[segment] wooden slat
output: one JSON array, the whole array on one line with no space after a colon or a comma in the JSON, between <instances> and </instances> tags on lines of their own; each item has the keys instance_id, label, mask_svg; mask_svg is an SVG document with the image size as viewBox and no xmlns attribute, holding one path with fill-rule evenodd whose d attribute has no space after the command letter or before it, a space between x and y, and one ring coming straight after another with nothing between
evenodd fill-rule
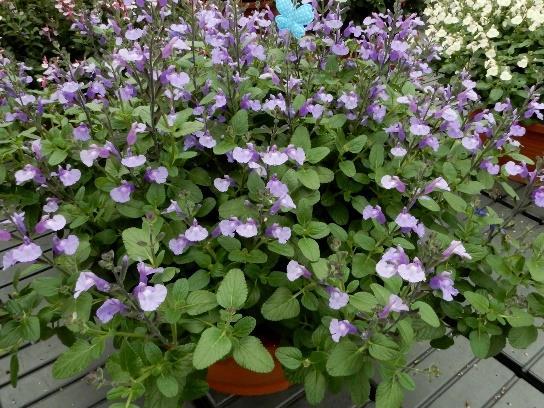
<instances>
[{"instance_id":1,"label":"wooden slat","mask_svg":"<svg viewBox=\"0 0 544 408\"><path fill-rule=\"evenodd\" d=\"M18 289L21 290L30 284L31 284L33 279L37 277L49 277L58 276L61 272L53 268L49 267L46 269L42 270L34 275L27 276L20 280L18 284ZM14 293L15 289L12 284L8 284L0 289L0 301L4 302L8 300L10 294Z\"/></svg>"},{"instance_id":2,"label":"wooden slat","mask_svg":"<svg viewBox=\"0 0 544 408\"><path fill-rule=\"evenodd\" d=\"M60 389L56 392L37 402L32 404L32 408L87 408L101 402L105 399L109 387L105 387L97 388L96 386L89 383L86 378L82 378L67 386Z\"/></svg>"},{"instance_id":3,"label":"wooden slat","mask_svg":"<svg viewBox=\"0 0 544 408\"><path fill-rule=\"evenodd\" d=\"M541 408L544 404L544 394L540 391L532 386L524 380L520 379L514 383L512 387L503 394L498 396L489 406L495 408Z\"/></svg>"},{"instance_id":4,"label":"wooden slat","mask_svg":"<svg viewBox=\"0 0 544 408\"><path fill-rule=\"evenodd\" d=\"M298 399L302 395L300 392L301 387L297 386L276 394L260 396L239 398L224 406L231 408L252 408L256 407L263 408L276 408L285 406L285 401L291 401L293 396Z\"/></svg>"}]
</instances>

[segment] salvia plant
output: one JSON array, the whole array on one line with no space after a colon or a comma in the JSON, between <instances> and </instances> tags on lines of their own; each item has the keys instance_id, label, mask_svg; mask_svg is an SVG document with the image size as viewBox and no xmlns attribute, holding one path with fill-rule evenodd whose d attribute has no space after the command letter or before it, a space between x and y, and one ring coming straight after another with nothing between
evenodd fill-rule
<instances>
[{"instance_id":1,"label":"salvia plant","mask_svg":"<svg viewBox=\"0 0 544 408\"><path fill-rule=\"evenodd\" d=\"M0 306L0 350L12 354L12 380L16 383L18 348L57 335L69 348L53 365L53 374L60 379L85 371L96 359L107 357L104 376L99 371L94 380L112 387L107 396L115 407L135 407L143 397L145 407L176 407L207 392L206 368L230 356L241 366L260 374L271 371L277 358L291 383L303 383L309 403L319 403L327 391L347 390L356 404L364 403L374 382L378 407L397 407L414 382L405 358L415 341L430 341L434 347L447 348L459 334L468 337L476 357L494 356L508 343L522 349L537 338L536 318L544 316L544 235L525 234L526 241L511 234L515 215L533 203L544 207L544 187L540 187L541 165L519 154L520 119L543 114L534 94L520 110L505 102L471 115L478 98L474 82L466 77L454 85L442 86L433 81L430 66L437 52L422 33L423 22L414 15L373 14L360 25L343 23L343 6L333 1L299 4L277 0L277 16L269 9L247 13L238 2L124 0L104 14L78 21L77 29L103 45L99 57L82 61L52 60L43 75L33 76L25 65L1 56L0 198L3 215L0 238L8 248L3 257L3 274L13 277L12 293L2 295ZM500 214L481 204L481 192L502 190L517 202L512 214ZM519 197L507 181L510 174L524 177L527 183Z\"/></svg>"}]
</instances>

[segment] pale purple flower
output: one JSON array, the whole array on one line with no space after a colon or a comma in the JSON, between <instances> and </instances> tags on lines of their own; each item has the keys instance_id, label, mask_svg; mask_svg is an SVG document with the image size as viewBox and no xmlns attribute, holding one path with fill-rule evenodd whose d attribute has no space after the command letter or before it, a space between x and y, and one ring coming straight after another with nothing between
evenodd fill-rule
<instances>
[{"instance_id":1,"label":"pale purple flower","mask_svg":"<svg viewBox=\"0 0 544 408\"><path fill-rule=\"evenodd\" d=\"M380 206L378 204L374 207L370 205L367 205L363 210L362 214L364 220L373 219L374 219L381 224L384 224L386 221L385 217Z\"/></svg>"},{"instance_id":2,"label":"pale purple flower","mask_svg":"<svg viewBox=\"0 0 544 408\"><path fill-rule=\"evenodd\" d=\"M245 223L240 223L236 228L236 233L241 236L246 238L250 238L256 236L258 233L257 224L253 219L249 218L248 218Z\"/></svg>"},{"instance_id":3,"label":"pale purple flower","mask_svg":"<svg viewBox=\"0 0 544 408\"><path fill-rule=\"evenodd\" d=\"M379 276L383 278L389 278L397 274L399 265L409 263L409 258L401 247L395 248L390 248L383 254L381 259L376 265L376 271Z\"/></svg>"},{"instance_id":4,"label":"pale purple flower","mask_svg":"<svg viewBox=\"0 0 544 408\"><path fill-rule=\"evenodd\" d=\"M524 169L523 166L515 164L513 161L508 161L503 167L507 174L511 176L519 175L524 173Z\"/></svg>"},{"instance_id":5,"label":"pale purple flower","mask_svg":"<svg viewBox=\"0 0 544 408\"><path fill-rule=\"evenodd\" d=\"M199 144L204 147L208 148L212 148L217 144L216 140L212 137L210 133L206 131L205 132L201 131L197 131L199 132L195 132L195 135L198 139Z\"/></svg>"},{"instance_id":6,"label":"pale purple flower","mask_svg":"<svg viewBox=\"0 0 544 408\"><path fill-rule=\"evenodd\" d=\"M454 282L451 277L452 273L448 271L444 271L431 278L429 284L431 288L437 290L441 290L443 299L447 301L452 301L454 296L455 296L460 292L453 286Z\"/></svg>"},{"instance_id":7,"label":"pale purple flower","mask_svg":"<svg viewBox=\"0 0 544 408\"><path fill-rule=\"evenodd\" d=\"M278 224L279 223L275 223L266 229L266 235L277 239L280 244L285 244L290 239L291 235L291 229L288 227L283 227Z\"/></svg>"},{"instance_id":8,"label":"pale purple flower","mask_svg":"<svg viewBox=\"0 0 544 408\"><path fill-rule=\"evenodd\" d=\"M174 238L170 240L168 245L170 249L175 255L179 255L183 253L187 247L188 247L192 244L184 235L180 235L176 238Z\"/></svg>"},{"instance_id":9,"label":"pale purple flower","mask_svg":"<svg viewBox=\"0 0 544 408\"><path fill-rule=\"evenodd\" d=\"M425 271L422 264L420 260L416 257L412 263L402 264L398 265L398 274L405 280L409 282L414 283L418 282L425 281Z\"/></svg>"},{"instance_id":10,"label":"pale purple flower","mask_svg":"<svg viewBox=\"0 0 544 408\"><path fill-rule=\"evenodd\" d=\"M124 157L121 161L121 163L125 166L129 168L133 168L141 166L146 163L146 159L145 155L133 155L135 156L129 155L131 156Z\"/></svg>"},{"instance_id":11,"label":"pale purple flower","mask_svg":"<svg viewBox=\"0 0 544 408\"><path fill-rule=\"evenodd\" d=\"M16 264L18 262L14 259L13 254L13 250L11 250L6 252L5 252L3 256L2 261L3 270L5 270Z\"/></svg>"},{"instance_id":12,"label":"pale purple flower","mask_svg":"<svg viewBox=\"0 0 544 408\"><path fill-rule=\"evenodd\" d=\"M535 205L539 207L544 207L544 186L541 186L534 190L532 194L532 197Z\"/></svg>"},{"instance_id":13,"label":"pale purple flower","mask_svg":"<svg viewBox=\"0 0 544 408\"><path fill-rule=\"evenodd\" d=\"M235 236L236 229L240 224L240 222L237 217L232 217L227 220L223 220L219 222L218 227L220 234L224 236L233 237Z\"/></svg>"},{"instance_id":14,"label":"pale purple flower","mask_svg":"<svg viewBox=\"0 0 544 408\"><path fill-rule=\"evenodd\" d=\"M11 250L11 257L17 262L32 262L38 259L42 254L42 250L39 245L32 242L28 237L24 237L21 245Z\"/></svg>"},{"instance_id":15,"label":"pale purple flower","mask_svg":"<svg viewBox=\"0 0 544 408\"><path fill-rule=\"evenodd\" d=\"M108 292L111 288L111 284L103 279L96 276L93 272L85 271L86 272L81 272L76 282L75 290L74 294L74 298L78 298L83 292L88 290L95 286L96 286L97 290L104 292Z\"/></svg>"},{"instance_id":16,"label":"pale purple flower","mask_svg":"<svg viewBox=\"0 0 544 408\"><path fill-rule=\"evenodd\" d=\"M388 302L382 310L378 314L379 319L386 319L391 312L396 312L409 311L408 307L403 301L400 297L392 293L389 297Z\"/></svg>"},{"instance_id":17,"label":"pale purple flower","mask_svg":"<svg viewBox=\"0 0 544 408\"><path fill-rule=\"evenodd\" d=\"M160 267L159 268L155 268L140 261L137 265L137 270L139 274L139 278L140 282L147 283L148 281L148 276L156 273L160 273L164 272L164 268Z\"/></svg>"},{"instance_id":18,"label":"pale purple flower","mask_svg":"<svg viewBox=\"0 0 544 408\"><path fill-rule=\"evenodd\" d=\"M167 295L167 290L165 286L161 284L159 284L152 286L148 286L142 282L132 291L139 303L140 307L143 311L155 311L162 304L165 299Z\"/></svg>"},{"instance_id":19,"label":"pale purple flower","mask_svg":"<svg viewBox=\"0 0 544 408\"><path fill-rule=\"evenodd\" d=\"M146 124L134 122L136 123L132 123L131 128L127 134L126 140L128 145L131 146L135 144L137 140L137 134L143 132L147 129L145 125Z\"/></svg>"},{"instance_id":20,"label":"pale purple flower","mask_svg":"<svg viewBox=\"0 0 544 408\"><path fill-rule=\"evenodd\" d=\"M500 165L492 163L490 159L484 159L480 164L480 168L484 169L491 175L496 175L499 173L500 169Z\"/></svg>"},{"instance_id":21,"label":"pale purple flower","mask_svg":"<svg viewBox=\"0 0 544 408\"><path fill-rule=\"evenodd\" d=\"M436 178L427 185L424 190L423 194L428 194L432 192L437 189L439 189L445 191L451 191L451 190L446 180L441 177L437 177L439 178Z\"/></svg>"},{"instance_id":22,"label":"pale purple flower","mask_svg":"<svg viewBox=\"0 0 544 408\"><path fill-rule=\"evenodd\" d=\"M1 230L0 228L0 241L9 241L12 237L11 233L9 231Z\"/></svg>"},{"instance_id":23,"label":"pale purple flower","mask_svg":"<svg viewBox=\"0 0 544 408\"><path fill-rule=\"evenodd\" d=\"M79 126L73 129L73 133L72 134L74 139L80 141L86 141L90 140L90 129L84 124L80 124Z\"/></svg>"},{"instance_id":24,"label":"pale purple flower","mask_svg":"<svg viewBox=\"0 0 544 408\"><path fill-rule=\"evenodd\" d=\"M348 93L343 92L341 96L338 99L339 102L343 103L344 107L349 110L351 110L356 109L358 105L359 99L356 93L352 91Z\"/></svg>"},{"instance_id":25,"label":"pale purple flower","mask_svg":"<svg viewBox=\"0 0 544 408\"><path fill-rule=\"evenodd\" d=\"M404 183L396 176L384 175L381 179L380 183L384 189L391 189L395 188L398 191L402 193L405 191L406 187Z\"/></svg>"},{"instance_id":26,"label":"pale purple flower","mask_svg":"<svg viewBox=\"0 0 544 408\"><path fill-rule=\"evenodd\" d=\"M425 136L430 134L430 127L424 123L412 117L410 120L410 130L412 134L419 136Z\"/></svg>"},{"instance_id":27,"label":"pale purple flower","mask_svg":"<svg viewBox=\"0 0 544 408\"><path fill-rule=\"evenodd\" d=\"M295 147L294 145L288 145L286 149L283 151L289 158L290 159L295 161L298 165L302 166L304 163L306 158L305 153L303 149L299 147Z\"/></svg>"},{"instance_id":28,"label":"pale purple flower","mask_svg":"<svg viewBox=\"0 0 544 408\"><path fill-rule=\"evenodd\" d=\"M336 43L332 45L331 50L333 53L334 54L340 56L344 56L348 54L349 52L349 50L345 43Z\"/></svg>"},{"instance_id":29,"label":"pale purple flower","mask_svg":"<svg viewBox=\"0 0 544 408\"><path fill-rule=\"evenodd\" d=\"M235 147L232 152L232 156L235 161L239 163L244 164L248 163L254 158L254 154L255 152L251 149L247 148Z\"/></svg>"},{"instance_id":30,"label":"pale purple flower","mask_svg":"<svg viewBox=\"0 0 544 408\"><path fill-rule=\"evenodd\" d=\"M403 157L407 154L407 150L403 147L399 145L398 145L390 150L391 154L395 157Z\"/></svg>"},{"instance_id":31,"label":"pale purple flower","mask_svg":"<svg viewBox=\"0 0 544 408\"><path fill-rule=\"evenodd\" d=\"M21 185L28 181L33 180L36 184L41 184L45 182L45 179L41 171L36 167L30 164L26 164L24 168L15 172L16 185Z\"/></svg>"},{"instance_id":32,"label":"pale purple flower","mask_svg":"<svg viewBox=\"0 0 544 408\"><path fill-rule=\"evenodd\" d=\"M425 236L426 230L424 224L420 222L414 227L411 229L421 238L423 238Z\"/></svg>"},{"instance_id":33,"label":"pale purple flower","mask_svg":"<svg viewBox=\"0 0 544 408\"><path fill-rule=\"evenodd\" d=\"M266 164L270 166L276 166L284 164L288 160L288 156L286 153L279 151L275 145L268 148L266 152L261 155L262 161Z\"/></svg>"},{"instance_id":34,"label":"pale purple flower","mask_svg":"<svg viewBox=\"0 0 544 408\"><path fill-rule=\"evenodd\" d=\"M287 268L287 277L289 281L294 281L301 277L310 278L311 274L306 267L293 260L292 260L288 263Z\"/></svg>"},{"instance_id":35,"label":"pale purple flower","mask_svg":"<svg viewBox=\"0 0 544 408\"><path fill-rule=\"evenodd\" d=\"M338 310L342 308L348 304L349 300L349 295L335 287L328 286L327 291L329 295L329 306L331 309Z\"/></svg>"},{"instance_id":36,"label":"pale purple flower","mask_svg":"<svg viewBox=\"0 0 544 408\"><path fill-rule=\"evenodd\" d=\"M451 255L455 254L463 258L468 259L472 259L471 255L467 252L463 245L461 241L456 240L452 240L449 246L443 251L442 255L443 259L448 259Z\"/></svg>"},{"instance_id":37,"label":"pale purple flower","mask_svg":"<svg viewBox=\"0 0 544 408\"><path fill-rule=\"evenodd\" d=\"M58 171L58 176L60 180L65 187L71 186L77 183L81 177L81 171L77 169L71 169L71 165L67 165L65 170L59 166Z\"/></svg>"},{"instance_id":38,"label":"pale purple flower","mask_svg":"<svg viewBox=\"0 0 544 408\"><path fill-rule=\"evenodd\" d=\"M66 220L64 216L59 214L51 216L49 215L44 215L36 225L35 228L35 232L41 234L48 230L56 231L60 231L64 228L66 224Z\"/></svg>"},{"instance_id":39,"label":"pale purple flower","mask_svg":"<svg viewBox=\"0 0 544 408\"><path fill-rule=\"evenodd\" d=\"M144 176L144 179L149 182L153 182L158 184L162 184L166 183L168 175L168 171L166 167L162 166L160 166L154 169L148 168L147 168L146 172Z\"/></svg>"},{"instance_id":40,"label":"pale purple flower","mask_svg":"<svg viewBox=\"0 0 544 408\"><path fill-rule=\"evenodd\" d=\"M47 199L46 197L46 203L43 207L43 211L47 213L52 213L56 212L59 208L59 204L60 200L56 198L52 197L48 197Z\"/></svg>"},{"instance_id":41,"label":"pale purple flower","mask_svg":"<svg viewBox=\"0 0 544 408\"><path fill-rule=\"evenodd\" d=\"M195 219L190 227L185 231L184 235L187 240L191 242L198 242L202 241L208 237L208 231L203 227L199 225L197 220Z\"/></svg>"},{"instance_id":42,"label":"pale purple flower","mask_svg":"<svg viewBox=\"0 0 544 408\"><path fill-rule=\"evenodd\" d=\"M189 75L184 72L178 73L174 72L167 75L167 79L170 84L174 87L179 89L183 89L190 81Z\"/></svg>"},{"instance_id":43,"label":"pale purple flower","mask_svg":"<svg viewBox=\"0 0 544 408\"><path fill-rule=\"evenodd\" d=\"M80 151L80 158L83 164L84 164L88 167L92 167L94 163L94 162L99 156L99 148L95 147L91 147L90 149L85 149Z\"/></svg>"},{"instance_id":44,"label":"pale purple flower","mask_svg":"<svg viewBox=\"0 0 544 408\"><path fill-rule=\"evenodd\" d=\"M174 200L170 200L170 205L161 213L166 214L168 214L174 212L178 214L182 214L183 213L178 203Z\"/></svg>"},{"instance_id":45,"label":"pale purple flower","mask_svg":"<svg viewBox=\"0 0 544 408\"><path fill-rule=\"evenodd\" d=\"M79 246L79 238L75 235L72 234L67 237L63 239L59 239L56 235L53 239L53 252L56 254L65 254L70 256L75 254Z\"/></svg>"},{"instance_id":46,"label":"pale purple flower","mask_svg":"<svg viewBox=\"0 0 544 408\"><path fill-rule=\"evenodd\" d=\"M108 299L96 310L96 315L100 322L104 324L112 320L116 314L122 314L127 313L128 309L120 300L116 299Z\"/></svg>"},{"instance_id":47,"label":"pale purple flower","mask_svg":"<svg viewBox=\"0 0 544 408\"><path fill-rule=\"evenodd\" d=\"M215 178L213 182L214 185L217 190L221 192L226 192L231 185L233 185L233 181L231 177L225 174L224 178Z\"/></svg>"},{"instance_id":48,"label":"pale purple flower","mask_svg":"<svg viewBox=\"0 0 544 408\"><path fill-rule=\"evenodd\" d=\"M43 159L43 154L42 150L41 139L35 139L37 140L33 140L30 144L31 148L31 150L34 154L37 160L39 160Z\"/></svg>"},{"instance_id":49,"label":"pale purple flower","mask_svg":"<svg viewBox=\"0 0 544 408\"><path fill-rule=\"evenodd\" d=\"M145 31L141 29L135 28L137 29L130 29L126 31L125 36L126 39L131 41L135 41L141 38L145 33Z\"/></svg>"},{"instance_id":50,"label":"pale purple flower","mask_svg":"<svg viewBox=\"0 0 544 408\"><path fill-rule=\"evenodd\" d=\"M135 192L135 188L133 184L122 179L120 186L112 189L109 194L113 201L120 203L125 203L131 200L131 193Z\"/></svg>"},{"instance_id":51,"label":"pale purple flower","mask_svg":"<svg viewBox=\"0 0 544 408\"><path fill-rule=\"evenodd\" d=\"M332 319L329 326L329 330L333 341L337 343L339 342L341 338L349 334L353 334L357 333L357 328L353 325L347 320L343 320L339 321L338 319Z\"/></svg>"},{"instance_id":52,"label":"pale purple flower","mask_svg":"<svg viewBox=\"0 0 544 408\"><path fill-rule=\"evenodd\" d=\"M285 211L286 211L297 208L291 197L287 194L280 198L274 203L270 209L270 214L275 214L281 209Z\"/></svg>"},{"instance_id":53,"label":"pale purple flower","mask_svg":"<svg viewBox=\"0 0 544 408\"><path fill-rule=\"evenodd\" d=\"M395 222L399 227L404 228L412 229L413 228L418 224L418 219L410 214L405 208L401 213L398 214L395 220Z\"/></svg>"},{"instance_id":54,"label":"pale purple flower","mask_svg":"<svg viewBox=\"0 0 544 408\"><path fill-rule=\"evenodd\" d=\"M471 136L469 137L463 137L461 141L462 144L467 150L472 151L476 150L480 145L481 141L479 137L477 136Z\"/></svg>"},{"instance_id":55,"label":"pale purple flower","mask_svg":"<svg viewBox=\"0 0 544 408\"><path fill-rule=\"evenodd\" d=\"M267 183L266 187L269 192L275 197L280 198L288 194L288 189L287 185L278 180L277 176L273 175Z\"/></svg>"}]
</instances>

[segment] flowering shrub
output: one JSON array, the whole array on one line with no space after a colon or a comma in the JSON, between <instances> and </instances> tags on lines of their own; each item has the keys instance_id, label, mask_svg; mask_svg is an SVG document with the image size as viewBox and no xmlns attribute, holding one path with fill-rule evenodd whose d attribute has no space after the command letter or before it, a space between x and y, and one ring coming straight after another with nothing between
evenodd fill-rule
<instances>
[{"instance_id":1,"label":"flowering shrub","mask_svg":"<svg viewBox=\"0 0 544 408\"><path fill-rule=\"evenodd\" d=\"M523 244L507 234L514 215L503 218L479 204L480 191L501 188L516 196L505 180L507 174L525 175L529 183L513 214L522 210L532 201L544 206L544 193L538 185L541 163L529 173L530 160L517 153L521 112L504 102L470 117L478 98L474 82L465 77L456 89L426 82L435 51L419 30L423 23L416 16L374 15L342 29L341 7L334 2L300 5L278 0L276 19L269 10L244 14L237 3L186 3L137 0L103 18L108 23L79 26L99 37L106 47L100 58L49 66L41 79L42 91L28 90L33 79L25 66L3 57L1 74L2 104L0 197L7 221L1 223L0 239L12 243L3 258L4 273L14 272L14 293L1 306L0 348L15 354L22 344L56 335L71 348L53 364L54 376L62 378L81 372L105 352L108 339L116 349L107 360L109 399L131 406L143 395L149 407L175 407L206 392L206 368L227 356L253 372L271 372L275 361L261 341L278 344L275 354L291 382L304 384L309 403L319 403L327 390L347 388L358 405L368 400L371 378L377 379L377 407L399 407L403 390L415 388L405 357L415 341L430 340L435 347L450 347L454 335L466 334L477 357L496 355L506 343L523 349L538 336L534 318L543 315L544 298L531 288L544 280L544 235ZM49 264L54 269L25 286L20 280ZM525 117L541 114L542 105L530 100ZM514 160L501 167L497 158L506 154Z\"/></svg>"},{"instance_id":2,"label":"flowering shrub","mask_svg":"<svg viewBox=\"0 0 544 408\"><path fill-rule=\"evenodd\" d=\"M544 81L543 71L544 67L544 2L540 0L479 0L471 3L461 0L448 1L442 0L430 0L424 12L428 22L426 34L437 41L442 48L441 52L444 65L443 70L448 74L454 74L466 68L478 82L478 88L487 98L487 103L494 103L500 99L508 97L519 103L527 98L527 88L540 84Z\"/></svg>"}]
</instances>

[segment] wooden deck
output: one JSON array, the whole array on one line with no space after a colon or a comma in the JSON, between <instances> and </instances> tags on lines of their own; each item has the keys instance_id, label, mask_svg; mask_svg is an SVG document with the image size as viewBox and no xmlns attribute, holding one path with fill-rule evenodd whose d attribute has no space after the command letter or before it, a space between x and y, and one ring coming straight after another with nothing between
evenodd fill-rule
<instances>
[{"instance_id":1,"label":"wooden deck","mask_svg":"<svg viewBox=\"0 0 544 408\"><path fill-rule=\"evenodd\" d=\"M454 346L446 350L436 350L429 348L428 344L417 344L411 355L412 374L417 386L415 391L406 395L404 408L544 408L544 335L540 332L538 341L526 350L516 350L509 347L494 359L480 360L473 357L467 341L458 337ZM56 338L35 344L28 344L19 352L20 365L18 388L12 388L9 382L9 356L0 355L0 408L24 408L28 407L43 408L105 408L109 406L105 398L107 388L96 389L90 382L93 372L66 380L54 380L51 374L51 366L55 359L65 348ZM300 387L294 387L284 392L273 396L245 398L210 393L206 398L186 405L192 408L288 408L308 407ZM544 213L542 209L535 208L519 216L514 234L525 234L529 227L532 235L544 231ZM353 408L347 394L327 395L320 407ZM0 272L0 299L5 300L13 289L11 285L13 270ZM497 212L505 212L510 204L507 199L493 202L490 198L483 197L482 205L491 205ZM21 279L21 286L29 283L34 277L52 275L54 270L42 268ZM440 375L430 378L423 370L433 366L439 369ZM10 248L10 243L0 242L0 253ZM102 362L98 361L92 369L99 369ZM370 402L364 408L372 408L374 403ZM44 242L50 241L49 237L43 237Z\"/></svg>"}]
</instances>

